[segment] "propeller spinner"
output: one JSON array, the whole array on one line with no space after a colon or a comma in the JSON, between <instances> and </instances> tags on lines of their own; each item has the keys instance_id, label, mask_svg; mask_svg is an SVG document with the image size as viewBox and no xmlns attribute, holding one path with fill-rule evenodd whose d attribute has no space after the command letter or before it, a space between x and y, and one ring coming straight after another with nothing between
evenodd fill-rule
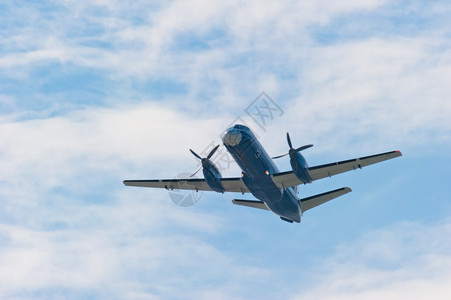
<instances>
[{"instance_id":1,"label":"propeller spinner","mask_svg":"<svg viewBox=\"0 0 451 300\"><path fill-rule=\"evenodd\" d=\"M295 149L296 148L293 148L291 140L288 131L287 134L287 141L290 148L289 147L289 152L282 155L276 156L271 158L273 159L277 159L283 157L287 155L290 155L290 158L297 152L304 150L313 146L313 144L305 145Z\"/></svg>"},{"instance_id":2,"label":"propeller spinner","mask_svg":"<svg viewBox=\"0 0 451 300\"><path fill-rule=\"evenodd\" d=\"M196 157L201 160L201 164L197 170L190 176L190 178L194 176L198 171L210 161L210 159L214 154L220 145L217 145L217 146L213 148L207 156L208 157L204 158L201 157L191 149L189 149L192 154Z\"/></svg>"}]
</instances>

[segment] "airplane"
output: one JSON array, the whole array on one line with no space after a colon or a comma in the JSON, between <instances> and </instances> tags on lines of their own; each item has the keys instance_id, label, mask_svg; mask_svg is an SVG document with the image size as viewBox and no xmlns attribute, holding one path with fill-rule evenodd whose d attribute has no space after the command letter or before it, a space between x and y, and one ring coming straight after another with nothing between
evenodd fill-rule
<instances>
[{"instance_id":1,"label":"airplane","mask_svg":"<svg viewBox=\"0 0 451 300\"><path fill-rule=\"evenodd\" d=\"M183 179L124 180L123 183L127 186L158 188L164 188L168 190L179 189L202 191L213 191L221 193L229 192L250 193L259 200L233 199L233 204L271 211L285 221L300 223L303 213L308 210L352 191L348 186L305 198L298 198L299 185L304 184L345 172L358 169L403 155L399 150L336 162L310 167L300 152L314 146L310 144L296 148L293 147L289 133L286 136L289 149L288 153L271 158L260 143L253 132L246 125L236 124L227 129L222 138L223 144L242 170L241 177L223 178L217 166L210 160L220 145L213 148L207 156L203 158L190 149L191 153L201 161L201 165L189 178ZM283 172L279 171L273 160L286 156L289 156L292 170ZM204 179L191 178L202 168Z\"/></svg>"}]
</instances>

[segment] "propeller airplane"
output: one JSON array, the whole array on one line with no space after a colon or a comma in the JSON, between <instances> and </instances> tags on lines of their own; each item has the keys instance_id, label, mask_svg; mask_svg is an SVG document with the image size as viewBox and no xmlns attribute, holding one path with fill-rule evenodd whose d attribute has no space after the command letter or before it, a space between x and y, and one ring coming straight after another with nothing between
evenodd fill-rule
<instances>
[{"instance_id":1,"label":"propeller airplane","mask_svg":"<svg viewBox=\"0 0 451 300\"><path fill-rule=\"evenodd\" d=\"M232 199L234 204L267 210L271 211L285 221L299 223L304 212L308 210L352 191L349 187L345 187L305 198L298 198L298 186L304 184L345 172L358 169L403 155L400 151L394 151L315 166L309 167L304 157L300 152L313 146L312 144L294 148L288 132L286 137L289 148L288 153L273 157L269 156L252 131L244 125L236 124L225 132L222 138L223 144L242 170L241 177L223 178L218 168L211 160L219 145L213 148L207 156L203 158L190 149L191 153L202 162L199 167L188 179L160 179L138 180L124 180L123 183L127 186L162 188L169 190L178 189L213 191L221 193L229 192L250 193L259 200ZM292 170L283 172L279 171L273 160L289 155ZM192 178L202 167L204 179Z\"/></svg>"}]
</instances>

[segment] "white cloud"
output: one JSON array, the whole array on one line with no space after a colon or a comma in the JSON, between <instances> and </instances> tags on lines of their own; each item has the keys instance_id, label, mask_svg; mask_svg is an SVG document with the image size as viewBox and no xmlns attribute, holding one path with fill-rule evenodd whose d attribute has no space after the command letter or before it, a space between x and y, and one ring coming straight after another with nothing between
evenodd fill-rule
<instances>
[{"instance_id":1,"label":"white cloud","mask_svg":"<svg viewBox=\"0 0 451 300\"><path fill-rule=\"evenodd\" d=\"M114 180L114 185L120 185L125 176L154 177L172 177L181 172L188 172L195 169L198 163L188 151L189 147L200 153L211 143L220 144L219 135L227 124L220 119L198 120L176 110L161 108L156 103L116 107L115 109L90 109L74 112L67 115L45 119L38 119L20 122L8 122L0 125L0 142L3 146L0 152L2 163L0 174L3 195L12 202L21 199L34 199L34 206L46 193L55 193L54 189L62 188L67 192L71 191L76 194L87 193Z\"/></svg>"},{"instance_id":2,"label":"white cloud","mask_svg":"<svg viewBox=\"0 0 451 300\"><path fill-rule=\"evenodd\" d=\"M359 122L363 135L369 131L375 132L383 125L379 139L391 132L393 140L415 136L427 141L431 130L441 123L442 139L447 142L447 120L451 112L447 101L450 58L446 51L448 45L446 32L434 28L405 36L369 33L354 40L343 40L331 45L318 45L314 40L314 31L309 27L327 24L335 18L346 14L384 8L386 1L349 1L333 4L315 1L306 1L263 5L258 1L235 3L212 2L207 5L195 2L175 1L165 4L135 5L111 1L99 1L95 7L91 2L66 1L61 8L62 14L48 13L61 22L60 26L38 20L39 8L26 9L39 24L28 23L27 29L17 30L15 39L25 41L25 46L10 48L0 60L0 65L15 75L51 61L109 72L107 77L127 89L131 82L151 80L167 80L187 87L181 98L174 94L174 99L196 102L208 100L218 110L236 110L244 100L249 101L263 89L273 97L287 103L293 112L307 124L315 124L322 135L334 130L330 124L344 123L340 131L345 132ZM97 31L86 30L91 24ZM328 120L325 125L319 124L322 120ZM94 46L101 42L108 46ZM291 117L286 123L294 123ZM145 91L136 91L140 96Z\"/></svg>"},{"instance_id":3,"label":"white cloud","mask_svg":"<svg viewBox=\"0 0 451 300\"><path fill-rule=\"evenodd\" d=\"M451 142L450 127L451 106L446 95L451 94L450 86L443 81L450 77L451 61L448 53L442 50L448 43L445 38L424 37L420 38L386 39L374 39L353 41L336 45L317 46L309 50L305 57L306 64L297 84L302 88L302 96L295 98L285 105L286 111L275 130L298 132L305 141L314 142L319 139L318 144L326 147L319 151L329 152L348 144L366 151L375 151L390 147L412 148L427 144L443 145Z\"/></svg>"},{"instance_id":4,"label":"white cloud","mask_svg":"<svg viewBox=\"0 0 451 300\"><path fill-rule=\"evenodd\" d=\"M258 1L224 3L220 1L205 3L201 1L173 1L168 4L124 3L113 1L102 1L93 6L92 2L74 1L65 1L57 12L45 12L59 22L59 27L47 20L40 20L39 15L44 13L38 5L12 12L29 16L30 21L14 28L12 40L23 41L10 49L0 62L3 67L10 69L20 66L44 63L51 59L61 63L67 62L90 67L114 70L116 76L153 76L157 74L165 76L175 76L180 80L188 80L192 77L180 72L181 68L189 68L185 71L194 71L199 68L190 65L192 61L200 60L205 55L221 51L219 61L210 63L219 71L225 61L230 64L237 55L264 48L281 51L288 42L298 43L295 39L305 40L302 35L307 36L305 25L317 22L326 22L336 15L363 9L370 9L380 6L385 1L349 1L334 5L327 3L315 1L294 2L283 5L269 2L263 5ZM209 45L205 50L190 51L176 45L186 34ZM106 48L87 46L85 42L104 42L112 46ZM217 43L211 32L217 30L224 32L225 36ZM84 28L90 25L99 29L101 33L94 33ZM141 18L137 26L133 14Z\"/></svg>"},{"instance_id":5,"label":"white cloud","mask_svg":"<svg viewBox=\"0 0 451 300\"><path fill-rule=\"evenodd\" d=\"M339 247L334 255L324 261L318 269L309 275L315 278L306 291L302 291L292 299L402 299L406 298L413 299L447 299L449 295L449 285L451 281L451 245L445 237L450 234L451 227L450 223L434 225L425 225L414 223L395 224L390 227L367 233L358 240Z\"/></svg>"},{"instance_id":6,"label":"white cloud","mask_svg":"<svg viewBox=\"0 0 451 300\"><path fill-rule=\"evenodd\" d=\"M230 224L225 218L229 211L180 210L170 203L165 192L123 188L121 182L124 177L168 177L195 169L196 163L187 148L200 152L212 141L219 143L219 133L248 105L261 90L267 91L284 109L284 115L269 125L267 134L258 129L263 144L273 155L286 151L285 130L299 144L315 143L317 153L344 151L365 155L377 148L383 151L394 147L449 144L451 106L448 102L450 70L449 44L446 29L413 32L407 36L377 34L325 44L317 43L311 28L327 25L337 17L384 8L386 1L306 1L281 3L176 1L165 3L99 0L58 2L55 11L47 7L27 6L9 12L8 31L1 31L1 75L21 88L38 81L36 89L26 95L2 90L0 104L8 108L7 115L2 114L0 129L0 214L2 221L0 228L0 292L2 298L33 297L62 294L76 299L78 290L102 298L172 298L250 298L254 291L267 298L298 285L296 273L287 284L275 290L268 285L288 263L266 268L256 259L268 259L253 249L247 253L237 253L227 247L241 241L215 242L225 233L227 241L238 232L230 232ZM301 278L307 291L301 291L302 298L398 298L402 295L422 299L427 293L440 299L451 280L449 245L441 238L449 232L449 225L429 226L405 224L367 234L349 246L343 246L318 269L309 269L318 281L312 281L310 275ZM111 93L118 96L106 100L107 108L95 108L89 104L78 106L73 111L53 116L52 108L42 112L40 106L20 105L46 96L49 102L65 101L64 95L42 94L40 82L48 80L45 67L52 64L63 74L68 66L101 73L102 80L111 82ZM152 101L151 89L134 87L140 83L160 80L182 85L187 89L168 102ZM240 228L248 239L253 230ZM41 70L37 79L35 69Z\"/></svg>"},{"instance_id":7,"label":"white cloud","mask_svg":"<svg viewBox=\"0 0 451 300\"><path fill-rule=\"evenodd\" d=\"M190 144L197 147L206 146L205 141L218 135L218 120L195 120L175 111L160 108L152 104L117 109L103 109L79 111L63 117L4 124L0 126L3 147L1 155L2 163L0 193L2 198L0 236L2 256L0 260L0 294L2 298L28 297L39 298L39 293L56 296L64 292L70 298L77 298L77 294L84 291L94 297L145 298L166 296L176 298L183 297L185 293L205 299L213 290L234 297L234 289L212 288L214 281L224 281L224 285L240 286L256 274L263 275L266 271L250 265L244 265L235 258L206 241L205 237L224 229L223 218L219 215L177 208L171 203L165 191L149 194L148 191L122 187L121 181L126 172L134 169L136 174L167 174L184 165L195 168L196 164L186 148ZM186 134L187 130L196 130L195 134ZM180 152L187 153L184 158Z\"/></svg>"},{"instance_id":8,"label":"white cloud","mask_svg":"<svg viewBox=\"0 0 451 300\"><path fill-rule=\"evenodd\" d=\"M152 227L151 213L135 215L142 209L142 205L130 208L130 204L121 207L111 209L106 207L97 210L97 216L91 214L81 207L74 208L78 217L94 217L103 216L107 222L100 228L91 225L81 230L68 229L49 231L34 230L16 226L2 226L1 233L8 236L7 241L2 243L2 252L0 278L2 285L0 292L3 298L11 296L40 291L50 291L57 287L69 290L93 290L97 295L108 294L124 297L131 291L146 293L146 290L155 290L147 294L182 296L182 290L196 289L200 286L189 287L188 282L194 282L185 277L188 269L197 274L199 282L208 281L210 276L221 277L232 276L236 278L241 271L253 273L253 267L236 266L231 259L210 245L190 234L184 236L176 234L167 235L163 232L171 227L168 222L164 231L161 227ZM185 225L190 226L195 219L202 216L196 213ZM215 267L208 266L210 261L215 261ZM123 221L136 226L123 226ZM169 289L174 284L180 286ZM115 221L114 216L122 217ZM72 217L66 216L66 220ZM131 219L126 217L136 217Z\"/></svg>"}]
</instances>

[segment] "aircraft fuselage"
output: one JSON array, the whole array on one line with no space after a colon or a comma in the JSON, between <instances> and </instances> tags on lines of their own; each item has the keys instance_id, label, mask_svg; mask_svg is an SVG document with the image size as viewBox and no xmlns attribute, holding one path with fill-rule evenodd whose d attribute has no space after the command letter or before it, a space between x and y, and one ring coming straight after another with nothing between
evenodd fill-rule
<instances>
[{"instance_id":1,"label":"aircraft fuselage","mask_svg":"<svg viewBox=\"0 0 451 300\"><path fill-rule=\"evenodd\" d=\"M279 172L279 170L251 130L247 126L237 124L226 131L222 139L224 145L242 170L242 178L244 183L255 197L265 203L269 210L278 215L284 220L289 221L300 222L301 218L301 210L299 202L292 188L283 189L279 189L273 181L271 175Z\"/></svg>"}]
</instances>

